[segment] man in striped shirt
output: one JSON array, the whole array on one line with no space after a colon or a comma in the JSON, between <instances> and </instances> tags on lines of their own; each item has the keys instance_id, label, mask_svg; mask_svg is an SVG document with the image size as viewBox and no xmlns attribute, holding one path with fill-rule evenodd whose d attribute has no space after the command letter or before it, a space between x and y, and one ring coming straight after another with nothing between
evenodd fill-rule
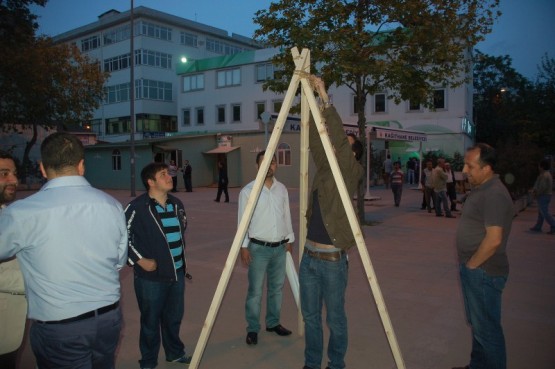
<instances>
[{"instance_id":1,"label":"man in striped shirt","mask_svg":"<svg viewBox=\"0 0 555 369\"><path fill-rule=\"evenodd\" d=\"M161 333L164 338L162 342L167 362L190 363L192 357L185 355L185 347L179 336L180 327L184 312L184 300L186 268L184 232L187 224L183 203L177 198L169 194L173 187L172 177L169 173L167 163L150 163L141 171L141 178L147 192L129 203L125 211L126 215L129 241L128 262L134 269L134 281L135 291L141 315L140 346L141 355L140 368L155 368L158 363L158 354L161 342Z\"/></svg>"}]
</instances>

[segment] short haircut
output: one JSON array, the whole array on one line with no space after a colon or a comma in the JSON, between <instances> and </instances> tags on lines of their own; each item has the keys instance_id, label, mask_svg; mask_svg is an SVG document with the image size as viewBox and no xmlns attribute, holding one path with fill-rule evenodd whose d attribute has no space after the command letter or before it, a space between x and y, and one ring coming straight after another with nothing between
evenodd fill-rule
<instances>
[{"instance_id":1,"label":"short haircut","mask_svg":"<svg viewBox=\"0 0 555 369\"><path fill-rule=\"evenodd\" d=\"M12 155L5 151L1 150L0 151L0 159L9 159L15 162L15 160Z\"/></svg>"},{"instance_id":2,"label":"short haircut","mask_svg":"<svg viewBox=\"0 0 555 369\"><path fill-rule=\"evenodd\" d=\"M550 169L551 164L549 159L544 159L540 161L539 165L542 169L547 171L548 170Z\"/></svg>"},{"instance_id":3,"label":"short haircut","mask_svg":"<svg viewBox=\"0 0 555 369\"><path fill-rule=\"evenodd\" d=\"M144 167L141 172L141 179L144 186L147 191L148 191L150 187L149 188L148 180L155 180L156 176L157 173L165 169L168 169L168 164L160 162L151 162Z\"/></svg>"},{"instance_id":4,"label":"short haircut","mask_svg":"<svg viewBox=\"0 0 555 369\"><path fill-rule=\"evenodd\" d=\"M256 157L256 164L259 165L260 165L261 157L265 155L266 150L263 150L259 152ZM273 158L274 160L276 159L275 154L274 154Z\"/></svg>"},{"instance_id":5,"label":"short haircut","mask_svg":"<svg viewBox=\"0 0 555 369\"><path fill-rule=\"evenodd\" d=\"M355 139L355 140L351 146L352 151L355 153L355 157L357 161L360 161L361 157L362 159L363 151L364 151L362 143L357 139Z\"/></svg>"},{"instance_id":6,"label":"short haircut","mask_svg":"<svg viewBox=\"0 0 555 369\"><path fill-rule=\"evenodd\" d=\"M76 136L66 132L56 132L46 137L41 145L41 159L43 167L47 170L61 171L67 168L72 168L77 166L80 161L84 159L84 148L82 143Z\"/></svg>"},{"instance_id":7,"label":"short haircut","mask_svg":"<svg viewBox=\"0 0 555 369\"><path fill-rule=\"evenodd\" d=\"M478 150L480 154L479 157L479 161L481 168L488 164L492 170L495 170L496 165L497 161L497 154L495 149L489 145L485 143L478 143L466 150L469 151Z\"/></svg>"}]
</instances>

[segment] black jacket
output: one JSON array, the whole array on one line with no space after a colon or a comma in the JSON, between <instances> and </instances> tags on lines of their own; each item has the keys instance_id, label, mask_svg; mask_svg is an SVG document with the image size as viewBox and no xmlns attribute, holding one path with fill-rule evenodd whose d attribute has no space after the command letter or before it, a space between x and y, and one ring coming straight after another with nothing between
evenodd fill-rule
<instances>
[{"instance_id":1,"label":"black jacket","mask_svg":"<svg viewBox=\"0 0 555 369\"><path fill-rule=\"evenodd\" d=\"M177 277L172 255L164 233L162 223L155 208L155 201L149 197L147 192L129 203L125 210L127 222L128 238L128 264L134 267L134 271L137 276L151 280L162 281L176 281ZM184 234L187 224L186 215L183 204L178 198L168 194L168 203L173 203L176 215L179 221L183 243L183 256L185 262L185 241ZM141 258L155 259L157 263L157 270L150 272L146 271L136 263ZM183 266L186 268L186 261Z\"/></svg>"}]
</instances>

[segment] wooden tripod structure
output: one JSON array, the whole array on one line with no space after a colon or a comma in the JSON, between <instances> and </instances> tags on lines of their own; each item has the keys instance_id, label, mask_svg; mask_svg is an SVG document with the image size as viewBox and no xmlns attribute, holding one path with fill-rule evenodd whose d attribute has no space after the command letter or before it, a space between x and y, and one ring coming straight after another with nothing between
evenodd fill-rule
<instances>
[{"instance_id":1,"label":"wooden tripod structure","mask_svg":"<svg viewBox=\"0 0 555 369\"><path fill-rule=\"evenodd\" d=\"M211 304L189 367L191 369L197 369L211 332L234 266L253 214L272 158L274 154L299 84L301 84L301 128L300 199L300 216L299 245L306 237L306 222L303 221L307 207L308 179L308 165L309 145L308 136L310 112L312 114L321 139L338 189L350 223L363 264L394 359L398 369L406 369L392 325L382 295L349 194L339 168L337 160L315 97L308 79L310 75L310 51L304 48L300 55L296 47L291 50L295 66L295 71L291 80L264 156L256 177L254 186L247 202L243 216L240 222ZM299 332L303 332L302 317L299 311ZM303 246L298 247L302 258Z\"/></svg>"}]
</instances>

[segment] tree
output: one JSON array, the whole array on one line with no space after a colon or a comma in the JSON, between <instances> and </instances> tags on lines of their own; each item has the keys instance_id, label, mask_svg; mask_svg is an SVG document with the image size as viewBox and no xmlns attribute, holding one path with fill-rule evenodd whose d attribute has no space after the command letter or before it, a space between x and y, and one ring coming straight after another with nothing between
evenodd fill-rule
<instances>
[{"instance_id":1,"label":"tree","mask_svg":"<svg viewBox=\"0 0 555 369\"><path fill-rule=\"evenodd\" d=\"M31 128L33 133L26 145L22 162L22 181L26 179L27 170L31 165L29 158L30 151L37 139L37 130L39 126L47 129L75 124L79 124L92 118L92 110L98 107L103 94L103 84L107 77L98 64L80 52L75 45L63 44L54 44L51 38L46 37L34 38L35 26L20 28L33 30L18 46L5 51L7 55L1 59L0 89L2 93L0 100L0 123L3 131L17 131L22 129ZM13 14L26 13L18 6L10 13L8 8L2 7L2 18L18 18ZM28 4L32 1L13 1L8 3ZM32 21L34 16L27 14L27 22ZM46 1L34 1L39 4Z\"/></svg>"},{"instance_id":2,"label":"tree","mask_svg":"<svg viewBox=\"0 0 555 369\"><path fill-rule=\"evenodd\" d=\"M498 0L415 0L398 1L393 0L281 0L270 5L269 9L257 11L254 22L260 26L255 32L256 39L264 44L283 48L283 52L273 58L274 64L278 66L275 80L270 81L264 86L278 92L284 92L287 82L282 77L290 76L294 68L287 51L294 46L311 49L312 70L321 75L328 85L347 86L355 96L355 107L365 107L367 96L378 92L387 91L391 99L398 103L402 100L415 100L429 107L433 105L433 90L439 86L457 87L464 83L470 69L468 51L490 31L494 20L498 15ZM358 109L359 138L366 149L366 118L364 109ZM364 184L358 191L358 212L360 220L364 220Z\"/></svg>"}]
</instances>

